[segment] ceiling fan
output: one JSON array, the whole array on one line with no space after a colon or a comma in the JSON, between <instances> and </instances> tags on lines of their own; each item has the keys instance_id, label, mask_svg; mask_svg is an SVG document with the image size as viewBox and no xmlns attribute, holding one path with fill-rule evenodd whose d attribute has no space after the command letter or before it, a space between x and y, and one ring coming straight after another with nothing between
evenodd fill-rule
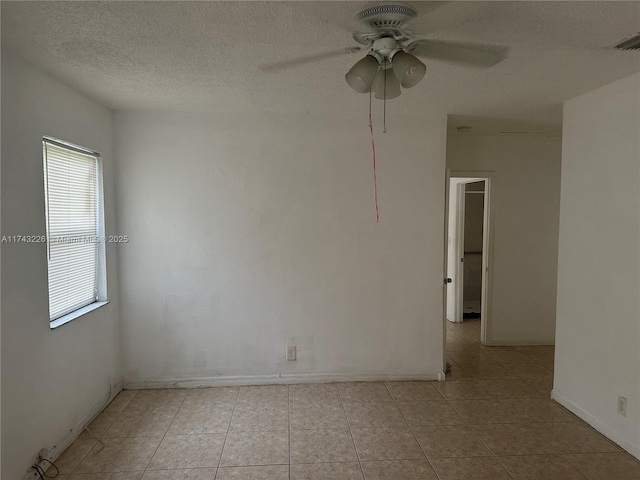
<instances>
[{"instance_id":1,"label":"ceiling fan","mask_svg":"<svg viewBox=\"0 0 640 480\"><path fill-rule=\"evenodd\" d=\"M496 64L505 58L507 51L506 47L501 47L430 40L424 35L413 33L409 28L409 22L418 15L417 11L409 5L400 3L380 3L360 10L353 17L365 30L353 32L353 39L360 45L260 66L261 71L271 72L291 68L345 54L366 51L366 55L355 64L344 77L351 88L360 93L375 93L375 98L387 100L401 95L401 87L410 88L418 84L425 74L427 66L416 57L452 62L478 68L486 68Z\"/></svg>"}]
</instances>

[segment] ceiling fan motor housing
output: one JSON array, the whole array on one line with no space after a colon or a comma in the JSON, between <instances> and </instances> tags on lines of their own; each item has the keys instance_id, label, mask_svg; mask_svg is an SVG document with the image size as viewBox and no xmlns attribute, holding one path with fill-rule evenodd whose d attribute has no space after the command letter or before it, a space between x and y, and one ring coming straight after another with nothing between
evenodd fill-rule
<instances>
[{"instance_id":1,"label":"ceiling fan motor housing","mask_svg":"<svg viewBox=\"0 0 640 480\"><path fill-rule=\"evenodd\" d=\"M368 29L364 32L354 32L353 36L354 40L361 44L371 47L375 41L384 37L390 37L403 44L410 40L413 36L406 28L408 21L417 16L416 10L404 4L392 3L385 3L371 6L357 12L353 18L363 23Z\"/></svg>"},{"instance_id":2,"label":"ceiling fan motor housing","mask_svg":"<svg viewBox=\"0 0 640 480\"><path fill-rule=\"evenodd\" d=\"M365 23L375 30L393 29L397 29L401 27L410 19L415 17L417 13L414 9L406 5L400 4L378 4L366 8L356 13L354 18Z\"/></svg>"}]
</instances>

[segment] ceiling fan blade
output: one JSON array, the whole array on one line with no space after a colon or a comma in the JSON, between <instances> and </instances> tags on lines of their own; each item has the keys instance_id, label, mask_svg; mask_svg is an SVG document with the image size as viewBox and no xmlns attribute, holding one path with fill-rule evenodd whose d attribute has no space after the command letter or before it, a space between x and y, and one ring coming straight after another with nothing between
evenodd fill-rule
<instances>
[{"instance_id":1,"label":"ceiling fan blade","mask_svg":"<svg viewBox=\"0 0 640 480\"><path fill-rule=\"evenodd\" d=\"M335 57L360 51L361 47L348 47L342 49L324 52L277 62L264 64L257 67L264 72L275 72L304 65L329 58Z\"/></svg>"},{"instance_id":2,"label":"ceiling fan blade","mask_svg":"<svg viewBox=\"0 0 640 480\"><path fill-rule=\"evenodd\" d=\"M422 39L414 42L407 46L406 50L416 56L456 63L479 68L485 68L493 66L506 58L508 47L491 46L472 44L446 42Z\"/></svg>"}]
</instances>

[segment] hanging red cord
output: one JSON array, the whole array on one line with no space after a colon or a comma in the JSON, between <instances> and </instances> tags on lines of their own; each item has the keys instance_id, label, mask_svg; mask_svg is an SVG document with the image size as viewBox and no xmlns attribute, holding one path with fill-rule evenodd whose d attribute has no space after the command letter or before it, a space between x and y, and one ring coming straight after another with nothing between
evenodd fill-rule
<instances>
[{"instance_id":1,"label":"hanging red cord","mask_svg":"<svg viewBox=\"0 0 640 480\"><path fill-rule=\"evenodd\" d=\"M376 215L376 223L379 223L379 213L377 195L377 187L376 164L376 157L374 137L372 121L371 113L371 109L370 107L369 118L369 126L371 137L372 150L373 162L373 168L374 190L374 196ZM371 99L370 104L371 106Z\"/></svg>"}]
</instances>

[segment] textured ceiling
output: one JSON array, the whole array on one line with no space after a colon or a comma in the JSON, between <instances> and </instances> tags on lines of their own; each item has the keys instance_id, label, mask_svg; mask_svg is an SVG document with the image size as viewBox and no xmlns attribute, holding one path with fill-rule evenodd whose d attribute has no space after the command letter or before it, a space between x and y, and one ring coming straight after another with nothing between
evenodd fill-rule
<instances>
[{"instance_id":1,"label":"textured ceiling","mask_svg":"<svg viewBox=\"0 0 640 480\"><path fill-rule=\"evenodd\" d=\"M239 112L308 112L351 113L367 110L368 96L354 93L344 81L344 74L363 54L346 55L275 73L261 72L258 65L355 45L348 30L352 14L371 2L2 2L2 47L25 58L114 110L161 110ZM503 118L542 123L558 123L561 119L561 102L640 70L640 51L622 53L611 48L623 38L640 30L640 2L412 2L422 15L412 23L412 30L435 39L473 42L509 46L509 57L498 65L482 71L435 61L427 61L427 74L420 84L388 103L387 109L413 114L435 111L461 115Z\"/></svg>"}]
</instances>

